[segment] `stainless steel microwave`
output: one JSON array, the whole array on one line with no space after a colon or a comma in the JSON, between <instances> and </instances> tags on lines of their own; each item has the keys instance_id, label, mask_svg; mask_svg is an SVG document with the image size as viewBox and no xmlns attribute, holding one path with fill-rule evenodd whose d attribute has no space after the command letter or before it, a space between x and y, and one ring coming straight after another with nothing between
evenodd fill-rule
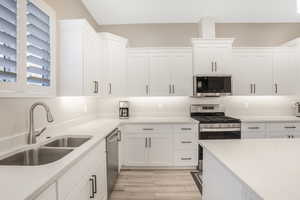
<instances>
[{"instance_id":1,"label":"stainless steel microwave","mask_svg":"<svg viewBox=\"0 0 300 200\"><path fill-rule=\"evenodd\" d=\"M193 96L196 97L212 97L227 96L232 95L232 79L231 75L203 75L205 76L197 75L199 76L194 76L194 87Z\"/></svg>"}]
</instances>

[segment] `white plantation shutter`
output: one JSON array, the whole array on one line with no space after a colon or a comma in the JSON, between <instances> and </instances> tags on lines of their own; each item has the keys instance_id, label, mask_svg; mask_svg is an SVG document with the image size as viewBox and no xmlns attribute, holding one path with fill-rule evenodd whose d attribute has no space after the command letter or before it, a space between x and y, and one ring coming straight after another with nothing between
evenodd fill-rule
<instances>
[{"instance_id":1,"label":"white plantation shutter","mask_svg":"<svg viewBox=\"0 0 300 200\"><path fill-rule=\"evenodd\" d=\"M50 46L50 17L44 12L29 0L27 2L27 83L30 85L50 86L51 61Z\"/></svg>"},{"instance_id":2,"label":"white plantation shutter","mask_svg":"<svg viewBox=\"0 0 300 200\"><path fill-rule=\"evenodd\" d=\"M17 74L17 4L16 0L0 0L0 82L16 82Z\"/></svg>"}]
</instances>

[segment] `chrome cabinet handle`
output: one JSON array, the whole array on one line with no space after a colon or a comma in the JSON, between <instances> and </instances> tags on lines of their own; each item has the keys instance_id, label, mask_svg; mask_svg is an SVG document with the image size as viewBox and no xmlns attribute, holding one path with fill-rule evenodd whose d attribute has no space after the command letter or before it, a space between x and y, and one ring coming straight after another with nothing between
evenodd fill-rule
<instances>
[{"instance_id":1,"label":"chrome cabinet handle","mask_svg":"<svg viewBox=\"0 0 300 200\"><path fill-rule=\"evenodd\" d=\"M261 128L259 127L248 127L248 129L252 130L256 130Z\"/></svg>"},{"instance_id":2,"label":"chrome cabinet handle","mask_svg":"<svg viewBox=\"0 0 300 200\"><path fill-rule=\"evenodd\" d=\"M95 189L94 178L92 177L90 177L89 181L90 181L92 185L91 186L92 188L91 193L93 194L90 194L90 198L94 199L95 197Z\"/></svg>"},{"instance_id":3,"label":"chrome cabinet handle","mask_svg":"<svg viewBox=\"0 0 300 200\"><path fill-rule=\"evenodd\" d=\"M145 148L149 147L148 146L148 140L146 136L145 141Z\"/></svg>"},{"instance_id":4,"label":"chrome cabinet handle","mask_svg":"<svg viewBox=\"0 0 300 200\"><path fill-rule=\"evenodd\" d=\"M189 141L181 141L182 144L191 144L193 142Z\"/></svg>"},{"instance_id":5,"label":"chrome cabinet handle","mask_svg":"<svg viewBox=\"0 0 300 200\"><path fill-rule=\"evenodd\" d=\"M256 84L254 84L254 94L256 94Z\"/></svg>"},{"instance_id":6,"label":"chrome cabinet handle","mask_svg":"<svg viewBox=\"0 0 300 200\"><path fill-rule=\"evenodd\" d=\"M215 72L217 72L217 62L215 62Z\"/></svg>"},{"instance_id":7,"label":"chrome cabinet handle","mask_svg":"<svg viewBox=\"0 0 300 200\"><path fill-rule=\"evenodd\" d=\"M211 62L211 67L213 73L214 71L214 64L215 63Z\"/></svg>"},{"instance_id":8,"label":"chrome cabinet handle","mask_svg":"<svg viewBox=\"0 0 300 200\"><path fill-rule=\"evenodd\" d=\"M150 86L146 85L146 95L149 95L149 87Z\"/></svg>"},{"instance_id":9,"label":"chrome cabinet handle","mask_svg":"<svg viewBox=\"0 0 300 200\"><path fill-rule=\"evenodd\" d=\"M112 85L113 84L109 83L109 93L111 96L112 92Z\"/></svg>"},{"instance_id":10,"label":"chrome cabinet handle","mask_svg":"<svg viewBox=\"0 0 300 200\"><path fill-rule=\"evenodd\" d=\"M149 141L149 148L153 147L152 146L152 138L150 136Z\"/></svg>"},{"instance_id":11,"label":"chrome cabinet handle","mask_svg":"<svg viewBox=\"0 0 300 200\"><path fill-rule=\"evenodd\" d=\"M122 133L119 129L118 132L118 137L117 141L120 142L122 141Z\"/></svg>"},{"instance_id":12,"label":"chrome cabinet handle","mask_svg":"<svg viewBox=\"0 0 300 200\"><path fill-rule=\"evenodd\" d=\"M173 93L172 92L172 88L170 87L172 87L170 83L169 88L169 94Z\"/></svg>"},{"instance_id":13,"label":"chrome cabinet handle","mask_svg":"<svg viewBox=\"0 0 300 200\"><path fill-rule=\"evenodd\" d=\"M94 178L94 193L97 194L97 176L96 175L92 175L92 178Z\"/></svg>"},{"instance_id":14,"label":"chrome cabinet handle","mask_svg":"<svg viewBox=\"0 0 300 200\"><path fill-rule=\"evenodd\" d=\"M175 85L173 84L172 86L173 94L175 94Z\"/></svg>"},{"instance_id":15,"label":"chrome cabinet handle","mask_svg":"<svg viewBox=\"0 0 300 200\"><path fill-rule=\"evenodd\" d=\"M293 126L287 126L283 128L287 129L295 129L297 127Z\"/></svg>"},{"instance_id":16,"label":"chrome cabinet handle","mask_svg":"<svg viewBox=\"0 0 300 200\"><path fill-rule=\"evenodd\" d=\"M253 94L253 84L250 84L250 94Z\"/></svg>"},{"instance_id":17,"label":"chrome cabinet handle","mask_svg":"<svg viewBox=\"0 0 300 200\"><path fill-rule=\"evenodd\" d=\"M97 94L98 92L98 81L93 81L94 85L94 94Z\"/></svg>"},{"instance_id":18,"label":"chrome cabinet handle","mask_svg":"<svg viewBox=\"0 0 300 200\"><path fill-rule=\"evenodd\" d=\"M189 130L193 130L190 128L181 128L181 130L185 131Z\"/></svg>"},{"instance_id":19,"label":"chrome cabinet handle","mask_svg":"<svg viewBox=\"0 0 300 200\"><path fill-rule=\"evenodd\" d=\"M275 94L278 94L278 85L279 84L275 83Z\"/></svg>"},{"instance_id":20,"label":"chrome cabinet handle","mask_svg":"<svg viewBox=\"0 0 300 200\"><path fill-rule=\"evenodd\" d=\"M181 158L181 160L192 160L192 158Z\"/></svg>"},{"instance_id":21,"label":"chrome cabinet handle","mask_svg":"<svg viewBox=\"0 0 300 200\"><path fill-rule=\"evenodd\" d=\"M153 131L155 129L153 128L143 128L144 131Z\"/></svg>"}]
</instances>

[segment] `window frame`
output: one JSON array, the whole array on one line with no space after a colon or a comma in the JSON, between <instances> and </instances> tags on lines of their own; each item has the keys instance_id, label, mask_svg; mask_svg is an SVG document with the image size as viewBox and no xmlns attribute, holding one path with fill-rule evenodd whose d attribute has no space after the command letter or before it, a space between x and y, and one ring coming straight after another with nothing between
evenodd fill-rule
<instances>
[{"instance_id":1,"label":"window frame","mask_svg":"<svg viewBox=\"0 0 300 200\"><path fill-rule=\"evenodd\" d=\"M27 0L17 0L17 77L16 82L12 83L0 82L0 97L52 97L56 96L56 15L55 11L42 0L32 0L30 1L38 7L49 16L50 34L50 74L50 87L44 86L31 85L27 84Z\"/></svg>"}]
</instances>

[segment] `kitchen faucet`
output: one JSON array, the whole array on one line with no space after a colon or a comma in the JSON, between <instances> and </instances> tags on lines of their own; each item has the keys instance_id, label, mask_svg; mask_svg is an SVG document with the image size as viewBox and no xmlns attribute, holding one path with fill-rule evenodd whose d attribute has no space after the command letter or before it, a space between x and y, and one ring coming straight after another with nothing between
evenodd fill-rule
<instances>
[{"instance_id":1,"label":"kitchen faucet","mask_svg":"<svg viewBox=\"0 0 300 200\"><path fill-rule=\"evenodd\" d=\"M35 144L36 142L36 138L40 136L46 129L48 127L45 127L39 131L36 131L34 127L34 111L37 106L41 106L45 109L46 113L47 121L50 123L52 123L54 120L49 107L45 103L39 102L37 102L32 105L29 112L29 129L28 140L28 144Z\"/></svg>"}]
</instances>

